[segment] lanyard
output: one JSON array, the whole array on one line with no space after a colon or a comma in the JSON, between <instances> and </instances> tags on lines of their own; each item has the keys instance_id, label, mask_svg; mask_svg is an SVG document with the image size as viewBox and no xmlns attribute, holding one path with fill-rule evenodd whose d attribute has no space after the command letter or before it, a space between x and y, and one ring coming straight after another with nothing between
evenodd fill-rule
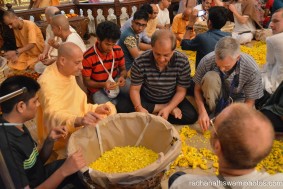
<instances>
[{"instance_id":1,"label":"lanyard","mask_svg":"<svg viewBox=\"0 0 283 189\"><path fill-rule=\"evenodd\" d=\"M112 50L112 59L113 57L111 70L110 74L107 68L106 70L106 67L105 67L103 62L101 58L97 52L96 47L96 45L94 45L94 49L96 54L97 55L100 62L104 69L108 74L108 75L112 77L112 75L114 67L114 63L115 61L113 49Z\"/></svg>"}]
</instances>

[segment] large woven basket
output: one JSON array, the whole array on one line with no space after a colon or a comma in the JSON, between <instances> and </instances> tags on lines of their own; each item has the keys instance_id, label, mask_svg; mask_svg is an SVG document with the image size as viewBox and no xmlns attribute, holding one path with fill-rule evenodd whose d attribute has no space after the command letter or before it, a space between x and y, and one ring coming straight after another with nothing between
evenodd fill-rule
<instances>
[{"instance_id":1,"label":"large woven basket","mask_svg":"<svg viewBox=\"0 0 283 189\"><path fill-rule=\"evenodd\" d=\"M111 184L110 183L109 188L114 189L159 189L161 188L161 184L160 184L165 172L165 170L161 172L147 178L137 183L132 184L124 183ZM104 189L104 188L94 182L93 181L90 177L89 173L87 172L85 173L80 175L80 177L84 184L87 189Z\"/></svg>"},{"instance_id":2,"label":"large woven basket","mask_svg":"<svg viewBox=\"0 0 283 189\"><path fill-rule=\"evenodd\" d=\"M81 149L88 165L100 157L104 152L112 149L117 146L143 146L156 152L159 156L157 160L144 168L132 172L120 173L104 173L87 167L81 172L84 172L81 177L88 188L111 188L132 189L137 188L152 189L160 187L160 183L165 171L170 163L179 155L181 148L181 144L177 130L167 121L159 116L134 112L136 113L120 114L112 115L102 120L95 127L91 126L85 127L73 133L69 139L68 148L68 154L71 154L79 148Z\"/></svg>"}]
</instances>

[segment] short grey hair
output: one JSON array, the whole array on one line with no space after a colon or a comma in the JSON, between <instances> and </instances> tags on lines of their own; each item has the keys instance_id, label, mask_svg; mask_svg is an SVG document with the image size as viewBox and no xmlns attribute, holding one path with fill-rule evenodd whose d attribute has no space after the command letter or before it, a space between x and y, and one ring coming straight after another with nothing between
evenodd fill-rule
<instances>
[{"instance_id":1,"label":"short grey hair","mask_svg":"<svg viewBox=\"0 0 283 189\"><path fill-rule=\"evenodd\" d=\"M175 50L176 46L176 38L174 34L171 30L165 29L159 29L161 30L156 30L152 36L151 41L151 46L154 47L154 46L156 42L156 41L160 40L164 40L164 41L168 39L170 39L171 43L172 51Z\"/></svg>"},{"instance_id":2,"label":"short grey hair","mask_svg":"<svg viewBox=\"0 0 283 189\"><path fill-rule=\"evenodd\" d=\"M239 54L240 56L240 43L235 39L231 37L222 37L217 43L215 47L215 54L218 59L222 60L226 58L227 56L231 56L232 58L236 58Z\"/></svg>"}]
</instances>

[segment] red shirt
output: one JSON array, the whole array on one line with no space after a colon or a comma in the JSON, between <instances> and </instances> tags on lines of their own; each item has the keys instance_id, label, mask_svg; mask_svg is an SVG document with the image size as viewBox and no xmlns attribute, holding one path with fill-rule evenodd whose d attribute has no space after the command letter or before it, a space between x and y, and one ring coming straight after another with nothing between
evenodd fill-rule
<instances>
[{"instance_id":1,"label":"red shirt","mask_svg":"<svg viewBox=\"0 0 283 189\"><path fill-rule=\"evenodd\" d=\"M83 66L82 75L84 77L90 77L90 79L96 82L103 82L107 81L108 77L108 74L100 62L96 53L95 52L94 47L90 47L84 54L84 58L82 62ZM113 72L112 74L113 80L118 74L118 67L122 68L125 64L124 54L120 46L116 45L113 47L114 57L115 59ZM96 45L96 50L98 54L102 60L105 67L108 71L110 74L112 65L113 59L112 52L111 52L106 55L102 54L97 47L97 42ZM94 93L101 89L99 88L88 88L88 90L92 93Z\"/></svg>"}]
</instances>

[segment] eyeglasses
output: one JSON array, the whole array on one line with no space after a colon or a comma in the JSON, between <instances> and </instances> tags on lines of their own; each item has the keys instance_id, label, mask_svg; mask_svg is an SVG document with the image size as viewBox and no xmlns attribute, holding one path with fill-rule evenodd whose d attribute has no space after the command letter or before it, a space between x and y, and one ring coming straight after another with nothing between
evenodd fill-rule
<instances>
[{"instance_id":1,"label":"eyeglasses","mask_svg":"<svg viewBox=\"0 0 283 189\"><path fill-rule=\"evenodd\" d=\"M138 26L141 27L146 27L148 25L146 24L142 24L140 23L135 21L134 23Z\"/></svg>"},{"instance_id":2,"label":"eyeglasses","mask_svg":"<svg viewBox=\"0 0 283 189\"><path fill-rule=\"evenodd\" d=\"M215 120L215 117L210 120L210 124L213 128L213 129L215 133L217 137L218 135L218 134L214 124Z\"/></svg>"}]
</instances>

